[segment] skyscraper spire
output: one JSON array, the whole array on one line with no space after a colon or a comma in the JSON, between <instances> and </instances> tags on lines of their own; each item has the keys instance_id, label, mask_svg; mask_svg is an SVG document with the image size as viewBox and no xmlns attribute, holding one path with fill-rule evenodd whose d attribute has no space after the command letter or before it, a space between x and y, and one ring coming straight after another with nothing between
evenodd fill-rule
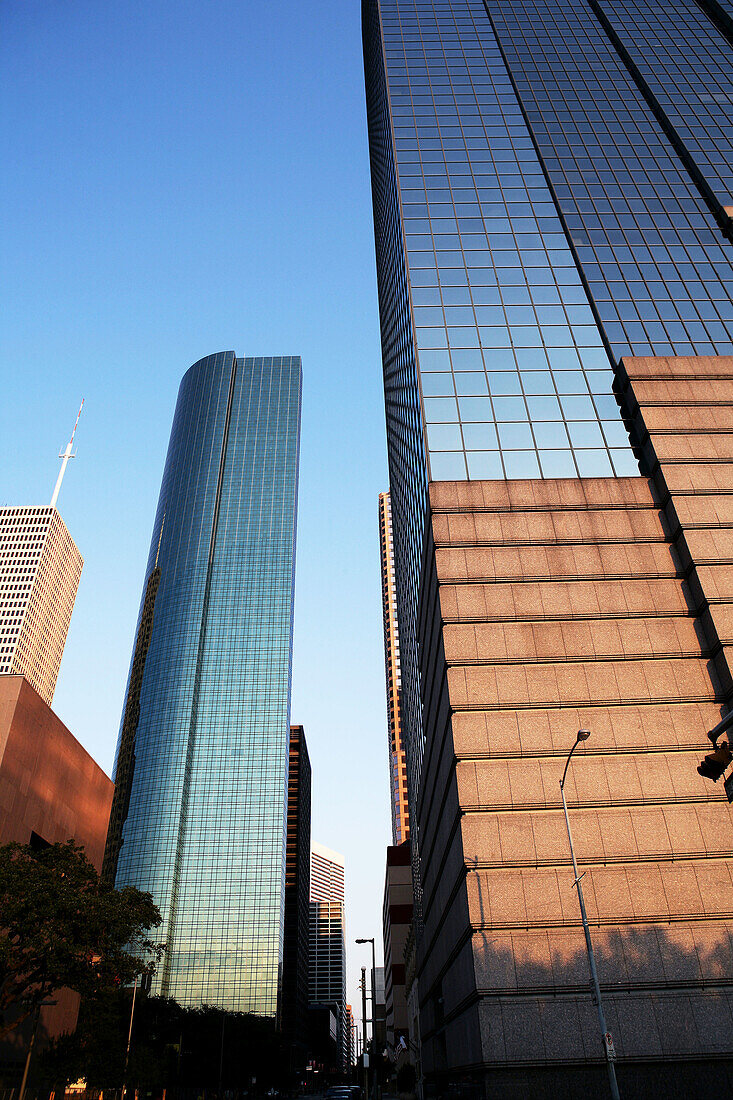
<instances>
[{"instance_id":1,"label":"skyscraper spire","mask_svg":"<svg viewBox=\"0 0 733 1100\"><path fill-rule=\"evenodd\" d=\"M75 434L79 421L83 407L84 399L82 399L70 440L64 452L60 453L59 458L62 459L62 464L55 487L51 500L51 506L55 508L67 465L70 458L75 456L72 453Z\"/></svg>"}]
</instances>

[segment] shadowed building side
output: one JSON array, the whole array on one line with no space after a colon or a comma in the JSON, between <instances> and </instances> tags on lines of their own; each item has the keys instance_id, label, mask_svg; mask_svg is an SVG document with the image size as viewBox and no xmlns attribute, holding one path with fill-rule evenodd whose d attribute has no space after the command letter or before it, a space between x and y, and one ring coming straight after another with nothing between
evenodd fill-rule
<instances>
[{"instance_id":1,"label":"shadowed building side","mask_svg":"<svg viewBox=\"0 0 733 1100\"><path fill-rule=\"evenodd\" d=\"M408 1015L406 995L406 974L405 953L413 917L413 896L410 843L406 841L400 845L387 847L387 851L383 911L384 977L386 1045L391 1059L399 1065L406 1058L410 1049Z\"/></svg>"},{"instance_id":2,"label":"shadowed building side","mask_svg":"<svg viewBox=\"0 0 733 1100\"><path fill-rule=\"evenodd\" d=\"M308 1041L310 902L311 802L311 768L303 726L291 726L290 731L284 931L281 1028L291 1053L293 1067L302 1067L306 1061Z\"/></svg>"},{"instance_id":3,"label":"shadowed building side","mask_svg":"<svg viewBox=\"0 0 733 1100\"><path fill-rule=\"evenodd\" d=\"M115 766L115 787L110 816L109 828L101 876L113 885L122 841L122 828L128 812L135 766L135 736L140 715L140 695L142 688L145 662L152 634L155 600L160 580L160 569L156 566L148 578L133 656Z\"/></svg>"}]
</instances>

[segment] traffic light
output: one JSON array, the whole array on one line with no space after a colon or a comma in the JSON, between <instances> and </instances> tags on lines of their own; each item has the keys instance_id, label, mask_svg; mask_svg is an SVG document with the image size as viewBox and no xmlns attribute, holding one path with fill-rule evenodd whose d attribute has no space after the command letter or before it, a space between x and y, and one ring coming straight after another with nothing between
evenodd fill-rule
<instances>
[{"instance_id":1,"label":"traffic light","mask_svg":"<svg viewBox=\"0 0 733 1100\"><path fill-rule=\"evenodd\" d=\"M733 760L733 754L728 742L723 741L716 748L714 752L705 756L704 759L697 769L698 773L704 777L716 781L720 778L728 766Z\"/></svg>"}]
</instances>

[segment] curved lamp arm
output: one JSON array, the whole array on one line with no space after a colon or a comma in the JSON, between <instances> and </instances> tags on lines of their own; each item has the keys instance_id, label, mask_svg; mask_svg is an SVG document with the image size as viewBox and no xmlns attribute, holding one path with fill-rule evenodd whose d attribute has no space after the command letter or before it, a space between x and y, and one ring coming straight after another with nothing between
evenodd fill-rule
<instances>
[{"instance_id":1,"label":"curved lamp arm","mask_svg":"<svg viewBox=\"0 0 733 1100\"><path fill-rule=\"evenodd\" d=\"M577 734L576 740L571 749L568 755L560 784L561 789L564 789L564 783L571 758L575 750L581 742L586 741L590 736L590 731L585 729L580 729Z\"/></svg>"}]
</instances>

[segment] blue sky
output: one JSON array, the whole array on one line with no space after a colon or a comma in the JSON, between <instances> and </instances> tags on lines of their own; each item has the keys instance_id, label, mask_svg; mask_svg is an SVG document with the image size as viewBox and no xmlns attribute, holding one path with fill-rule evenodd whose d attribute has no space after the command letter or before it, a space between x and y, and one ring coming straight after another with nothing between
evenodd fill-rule
<instances>
[{"instance_id":1,"label":"blue sky","mask_svg":"<svg viewBox=\"0 0 733 1100\"><path fill-rule=\"evenodd\" d=\"M53 708L106 770L111 768L148 546L178 385L186 367L207 353L231 348L239 354L301 354L304 376L292 717L305 725L314 773L313 837L346 855L350 999L358 1014L357 970L369 957L352 939L380 933L385 846L389 841L388 783L376 496L388 483L358 0L252 3L230 0L94 0L5 0L0 32L0 201L4 215L0 235L3 318L0 328L0 504L46 504L82 395L86 405L58 506L86 561Z\"/></svg>"}]
</instances>

